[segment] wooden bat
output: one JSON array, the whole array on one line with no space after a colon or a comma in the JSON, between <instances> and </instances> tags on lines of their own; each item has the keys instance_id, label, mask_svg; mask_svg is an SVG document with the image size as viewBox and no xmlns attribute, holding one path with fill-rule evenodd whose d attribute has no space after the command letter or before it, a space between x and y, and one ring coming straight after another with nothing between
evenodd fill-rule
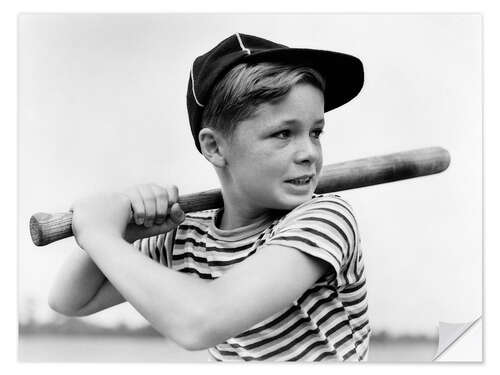
<instances>
[{"instance_id":1,"label":"wooden bat","mask_svg":"<svg viewBox=\"0 0 500 375\"><path fill-rule=\"evenodd\" d=\"M369 186L417 177L439 173L447 169L450 162L450 156L447 150L439 147L425 148L360 159L324 166L315 193L321 194ZM72 216L70 212L52 214L44 213L38 213L33 215L30 220L30 232L34 245L43 246L64 238L72 236ZM222 207L223 203L220 189L213 189L197 193L179 196L179 205L186 213Z\"/></svg>"}]
</instances>

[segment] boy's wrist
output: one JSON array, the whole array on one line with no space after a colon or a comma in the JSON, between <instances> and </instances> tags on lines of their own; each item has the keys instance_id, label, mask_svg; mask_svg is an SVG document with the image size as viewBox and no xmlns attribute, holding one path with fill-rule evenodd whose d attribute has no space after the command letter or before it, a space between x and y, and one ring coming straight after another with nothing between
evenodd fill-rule
<instances>
[{"instance_id":1,"label":"boy's wrist","mask_svg":"<svg viewBox=\"0 0 500 375\"><path fill-rule=\"evenodd\" d=\"M81 248L88 252L90 250L104 246L109 244L113 244L124 241L123 236L119 233L111 233L108 231L104 231L88 230L90 231L85 231L79 235L77 241Z\"/></svg>"}]
</instances>

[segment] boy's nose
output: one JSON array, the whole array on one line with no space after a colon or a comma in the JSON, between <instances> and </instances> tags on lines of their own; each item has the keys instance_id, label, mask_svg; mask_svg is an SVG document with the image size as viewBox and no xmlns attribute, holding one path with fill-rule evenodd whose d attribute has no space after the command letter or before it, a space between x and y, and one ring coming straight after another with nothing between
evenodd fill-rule
<instances>
[{"instance_id":1,"label":"boy's nose","mask_svg":"<svg viewBox=\"0 0 500 375\"><path fill-rule=\"evenodd\" d=\"M295 154L295 162L302 164L312 164L318 160L321 153L321 149L319 143L315 143L312 139L309 139L298 142L297 147Z\"/></svg>"}]
</instances>

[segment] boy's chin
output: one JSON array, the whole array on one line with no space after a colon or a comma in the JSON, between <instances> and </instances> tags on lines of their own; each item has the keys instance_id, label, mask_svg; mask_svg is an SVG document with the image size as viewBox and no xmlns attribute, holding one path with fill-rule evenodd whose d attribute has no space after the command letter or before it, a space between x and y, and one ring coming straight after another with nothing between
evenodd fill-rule
<instances>
[{"instance_id":1,"label":"boy's chin","mask_svg":"<svg viewBox=\"0 0 500 375\"><path fill-rule=\"evenodd\" d=\"M291 210L304 203L312 199L312 192L311 194L296 196L295 195L282 197L279 202L279 207L276 207L276 209L285 210Z\"/></svg>"}]
</instances>

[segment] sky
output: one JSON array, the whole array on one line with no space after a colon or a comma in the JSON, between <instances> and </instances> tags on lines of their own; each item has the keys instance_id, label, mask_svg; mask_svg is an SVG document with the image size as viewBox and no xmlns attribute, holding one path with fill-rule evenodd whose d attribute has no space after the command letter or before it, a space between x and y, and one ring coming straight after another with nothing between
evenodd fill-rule
<instances>
[{"instance_id":1,"label":"sky","mask_svg":"<svg viewBox=\"0 0 500 375\"><path fill-rule=\"evenodd\" d=\"M362 92L350 103L325 115L326 125L323 137L324 164L431 146L445 147L451 154L451 166L443 174L342 192L357 214L366 261L371 327L397 333L435 333L439 321L454 322L473 321L482 311L482 155L481 18L477 15L397 15L270 14L60 15L22 15L19 19L19 312L21 320L31 311L42 321L55 316L46 303L48 290L68 250L77 246L70 238L40 249L32 245L27 224L32 213L67 211L74 199L96 191L120 190L137 183L178 184L181 195L217 187L219 181L210 165L195 149L189 129L185 100L189 70L193 59L236 31L256 35L290 46L335 50L355 55L363 61L366 81ZM96 323L114 325L123 321L136 326L145 322L128 304L86 318Z\"/></svg>"}]
</instances>

